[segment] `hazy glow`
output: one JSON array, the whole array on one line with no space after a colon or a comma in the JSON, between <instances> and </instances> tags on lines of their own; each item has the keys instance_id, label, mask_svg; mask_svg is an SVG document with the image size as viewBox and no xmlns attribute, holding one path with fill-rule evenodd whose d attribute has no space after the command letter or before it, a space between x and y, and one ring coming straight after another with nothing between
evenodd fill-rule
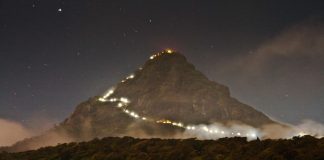
<instances>
[{"instance_id":1,"label":"hazy glow","mask_svg":"<svg viewBox=\"0 0 324 160\"><path fill-rule=\"evenodd\" d=\"M303 132L299 132L298 135L299 136L303 136L307 134Z\"/></svg>"}]
</instances>

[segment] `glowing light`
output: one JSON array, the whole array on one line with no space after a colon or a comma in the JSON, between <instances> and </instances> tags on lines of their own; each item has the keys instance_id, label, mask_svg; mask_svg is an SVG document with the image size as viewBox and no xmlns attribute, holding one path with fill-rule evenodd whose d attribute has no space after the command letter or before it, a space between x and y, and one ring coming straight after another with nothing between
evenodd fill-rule
<instances>
[{"instance_id":1,"label":"glowing light","mask_svg":"<svg viewBox=\"0 0 324 160\"><path fill-rule=\"evenodd\" d=\"M114 93L114 89L110 89L102 98L106 99L107 98L113 94Z\"/></svg>"},{"instance_id":2,"label":"glowing light","mask_svg":"<svg viewBox=\"0 0 324 160\"><path fill-rule=\"evenodd\" d=\"M117 102L117 98L112 98L108 100L111 102Z\"/></svg>"},{"instance_id":3,"label":"glowing light","mask_svg":"<svg viewBox=\"0 0 324 160\"><path fill-rule=\"evenodd\" d=\"M127 81L128 79L132 79L136 76L133 74L129 75L127 78L126 76Z\"/></svg>"},{"instance_id":4,"label":"glowing light","mask_svg":"<svg viewBox=\"0 0 324 160\"><path fill-rule=\"evenodd\" d=\"M299 132L298 135L299 136L301 137L306 135L307 134L303 132Z\"/></svg>"},{"instance_id":5,"label":"glowing light","mask_svg":"<svg viewBox=\"0 0 324 160\"><path fill-rule=\"evenodd\" d=\"M123 97L121 97L120 100L122 103L130 103L130 102L127 98Z\"/></svg>"},{"instance_id":6,"label":"glowing light","mask_svg":"<svg viewBox=\"0 0 324 160\"><path fill-rule=\"evenodd\" d=\"M127 113L131 116L135 118L139 118L139 115L132 111L133 112L129 112L127 109L128 112L124 111Z\"/></svg>"},{"instance_id":7,"label":"glowing light","mask_svg":"<svg viewBox=\"0 0 324 160\"><path fill-rule=\"evenodd\" d=\"M111 102L116 102L118 100L116 98L112 98L108 100Z\"/></svg>"},{"instance_id":8,"label":"glowing light","mask_svg":"<svg viewBox=\"0 0 324 160\"><path fill-rule=\"evenodd\" d=\"M254 138L258 136L254 133L252 133L251 136L252 137Z\"/></svg>"},{"instance_id":9,"label":"glowing light","mask_svg":"<svg viewBox=\"0 0 324 160\"><path fill-rule=\"evenodd\" d=\"M118 103L118 107L120 108L124 106L123 105L122 103Z\"/></svg>"},{"instance_id":10,"label":"glowing light","mask_svg":"<svg viewBox=\"0 0 324 160\"><path fill-rule=\"evenodd\" d=\"M98 100L102 102L106 102L106 99L100 97Z\"/></svg>"},{"instance_id":11,"label":"glowing light","mask_svg":"<svg viewBox=\"0 0 324 160\"><path fill-rule=\"evenodd\" d=\"M156 54L150 56L151 61L152 60L159 56L163 55L164 54L173 54L174 52L174 51L170 49L166 49L166 50L160 53L156 53Z\"/></svg>"},{"instance_id":12,"label":"glowing light","mask_svg":"<svg viewBox=\"0 0 324 160\"><path fill-rule=\"evenodd\" d=\"M155 122L157 123L170 124L174 123L169 120L159 120ZM174 124L176 124L175 122Z\"/></svg>"},{"instance_id":13,"label":"glowing light","mask_svg":"<svg viewBox=\"0 0 324 160\"><path fill-rule=\"evenodd\" d=\"M187 126L186 129L191 130L195 130L195 127L193 126Z\"/></svg>"},{"instance_id":14,"label":"glowing light","mask_svg":"<svg viewBox=\"0 0 324 160\"><path fill-rule=\"evenodd\" d=\"M239 132L236 134L239 136L241 136L241 133Z\"/></svg>"}]
</instances>

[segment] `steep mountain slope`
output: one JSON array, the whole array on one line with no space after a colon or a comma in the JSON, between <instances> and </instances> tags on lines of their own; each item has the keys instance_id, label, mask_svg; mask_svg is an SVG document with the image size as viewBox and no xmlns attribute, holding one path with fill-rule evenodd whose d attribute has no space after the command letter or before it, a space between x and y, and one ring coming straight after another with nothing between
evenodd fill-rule
<instances>
[{"instance_id":1,"label":"steep mountain slope","mask_svg":"<svg viewBox=\"0 0 324 160\"><path fill-rule=\"evenodd\" d=\"M142 135L164 137L171 137L176 133L181 132L185 129L195 129L189 125L203 124L235 122L242 123L255 127L259 127L266 124L275 123L265 115L251 107L240 102L230 96L229 89L225 86L209 80L191 64L187 61L185 57L179 53L170 51L165 51L152 56L143 66L128 77L120 82L111 90L103 96L93 97L77 106L73 114L62 123L43 135L19 143L15 146L16 150L26 150L27 146L34 146L28 148L39 148L38 141L44 141L44 139L51 139L50 135L55 134L64 135L64 140L75 141L89 140L96 137L117 136L123 136L127 135L134 136ZM168 124L162 125L157 123Z\"/></svg>"},{"instance_id":2,"label":"steep mountain slope","mask_svg":"<svg viewBox=\"0 0 324 160\"><path fill-rule=\"evenodd\" d=\"M110 97L125 97L131 102L127 105L127 109L132 110L137 114L146 117L152 117L156 120L170 120L187 124L208 124L214 122L218 122L225 123L231 121L236 121L257 127L269 123L273 123L267 116L247 105L241 103L230 96L229 89L225 86L211 81L199 71L197 71L193 65L187 62L186 58L181 54L174 52L169 53L164 52L152 57L145 63L143 67L115 86L114 92L110 94ZM96 136L119 135L125 133L125 129L134 121L134 118L130 118L117 108L118 102L99 102L94 99L80 105L69 119L66 120L62 125L75 130L79 130L78 133L87 133L91 132L90 137ZM81 135L83 138L89 135Z\"/></svg>"}]
</instances>

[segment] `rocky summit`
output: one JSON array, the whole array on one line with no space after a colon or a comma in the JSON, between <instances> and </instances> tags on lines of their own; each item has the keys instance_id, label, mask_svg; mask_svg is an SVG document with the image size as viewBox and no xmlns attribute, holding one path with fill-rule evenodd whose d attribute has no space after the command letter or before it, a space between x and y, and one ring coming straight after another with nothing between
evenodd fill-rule
<instances>
[{"instance_id":1,"label":"rocky summit","mask_svg":"<svg viewBox=\"0 0 324 160\"><path fill-rule=\"evenodd\" d=\"M210 80L195 68L182 54L169 50L167 50L151 56L149 60L141 67L133 73L114 86L103 95L93 97L77 106L74 112L66 120L49 131L40 136L25 140L14 145L11 149L17 151L32 149L42 146L57 144L57 142L90 140L96 137L119 136L128 136L145 135L155 137L170 137L174 134L182 132L186 129L195 129L189 125L220 123L225 124L231 122L246 124L255 127L259 127L266 124L275 123L264 114L247 105L240 102L231 96L228 87ZM55 136L62 137L63 134L63 138L54 139ZM40 145L40 142L48 142Z\"/></svg>"}]
</instances>

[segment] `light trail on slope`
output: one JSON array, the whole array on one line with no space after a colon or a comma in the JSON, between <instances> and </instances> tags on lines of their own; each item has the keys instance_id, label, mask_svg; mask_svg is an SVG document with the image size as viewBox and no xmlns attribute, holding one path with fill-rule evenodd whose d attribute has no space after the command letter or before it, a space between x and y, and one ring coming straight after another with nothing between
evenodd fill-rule
<instances>
[{"instance_id":1,"label":"light trail on slope","mask_svg":"<svg viewBox=\"0 0 324 160\"><path fill-rule=\"evenodd\" d=\"M162 53L159 52L151 56L150 57L151 61L152 60L164 54L174 54L175 52L174 51L170 49L165 49L167 50L160 52Z\"/></svg>"},{"instance_id":2,"label":"light trail on slope","mask_svg":"<svg viewBox=\"0 0 324 160\"><path fill-rule=\"evenodd\" d=\"M157 120L153 118L144 116L142 116L134 111L127 109L127 106L132 102L126 97L110 97L113 95L115 87L110 89L101 97L97 100L103 103L116 103L116 107L129 116L139 120L155 123L168 125L184 129L188 131L198 132L202 132L210 137L210 136L214 136L218 138L225 137L246 137L249 139L255 139L263 135L260 135L256 129L245 130L241 129L236 129L235 131L231 129L222 127L207 127L207 125L187 125L181 122L178 122L167 119L163 119ZM151 56L150 59L152 60L162 55L163 54L171 54L175 53L171 50L167 50L164 52L158 53ZM127 81L128 80L135 78L135 74L131 74L121 81L123 83ZM297 135L305 135L305 132L301 132Z\"/></svg>"}]
</instances>

